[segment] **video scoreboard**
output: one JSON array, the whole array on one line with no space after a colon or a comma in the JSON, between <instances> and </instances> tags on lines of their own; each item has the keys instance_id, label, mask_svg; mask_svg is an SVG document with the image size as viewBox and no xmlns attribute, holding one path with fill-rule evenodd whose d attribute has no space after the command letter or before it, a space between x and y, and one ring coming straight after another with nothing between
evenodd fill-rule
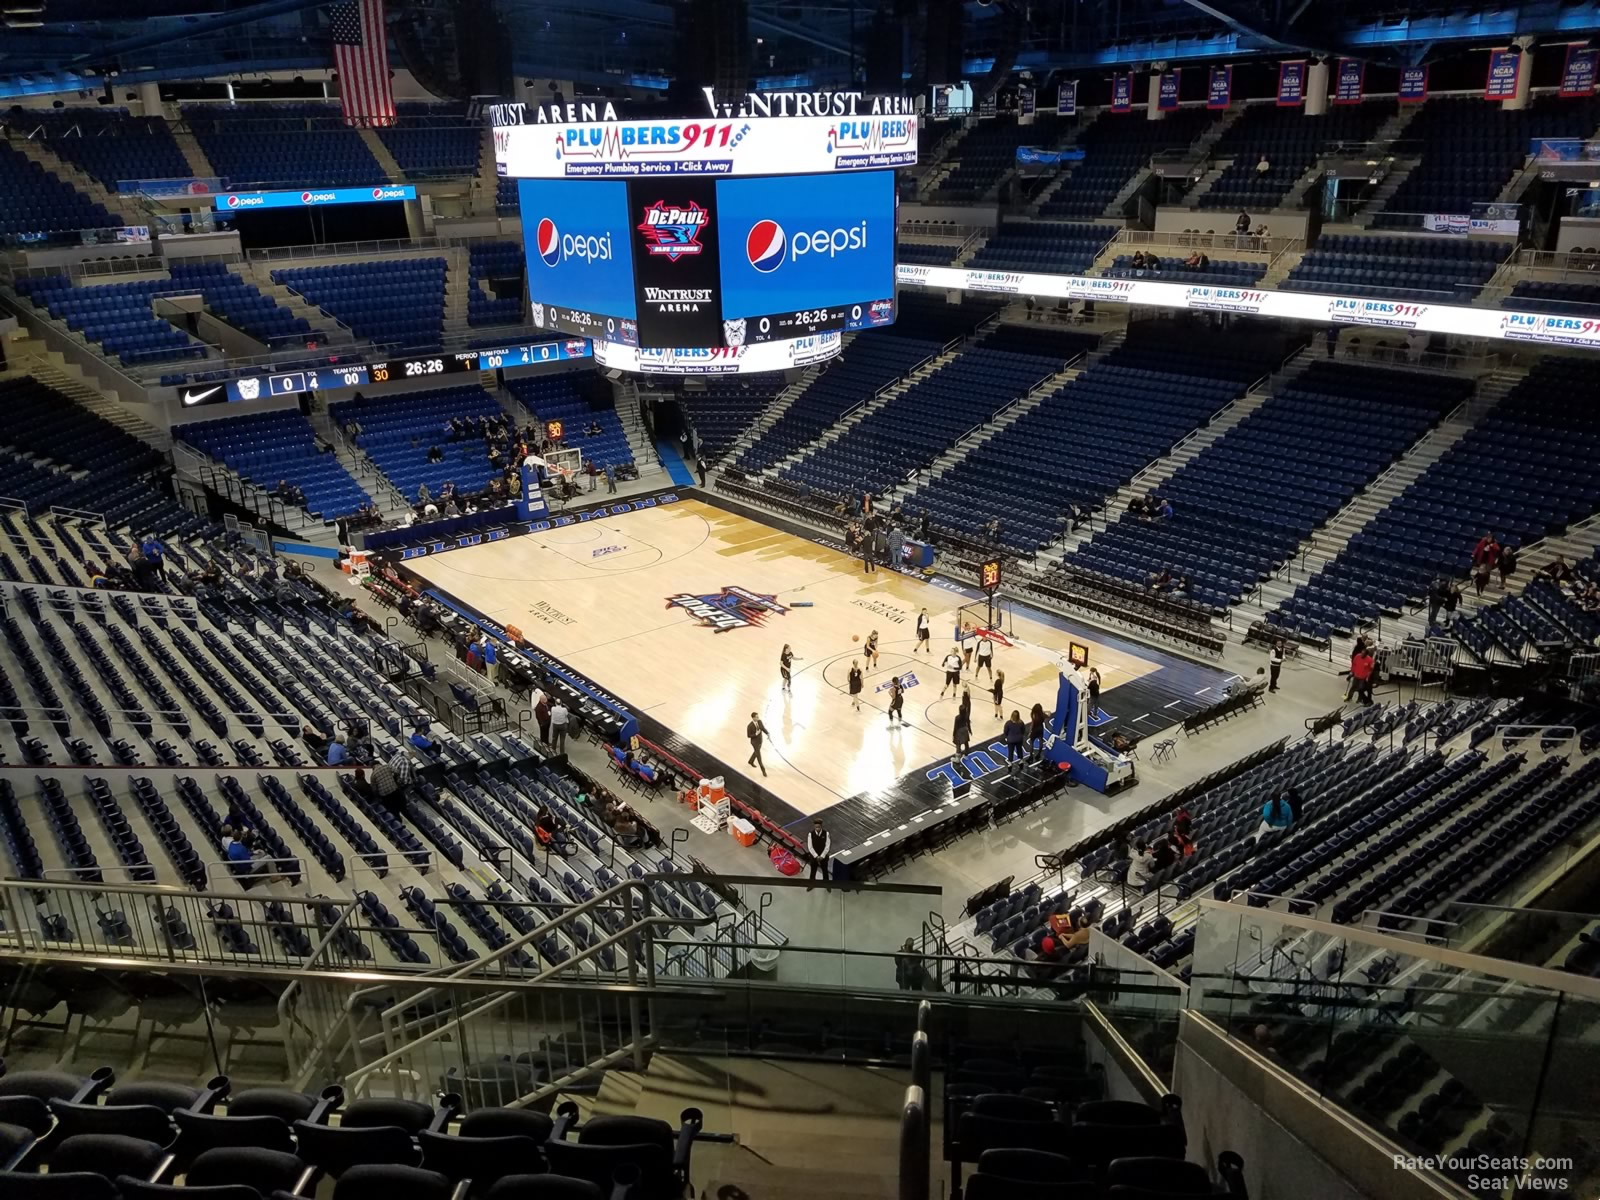
<instances>
[{"instance_id":1,"label":"video scoreboard","mask_svg":"<svg viewBox=\"0 0 1600 1200\"><path fill-rule=\"evenodd\" d=\"M276 396L294 396L304 392L379 386L400 381L478 373L484 371L530 366L592 357L592 348L584 338L569 339L363 362L329 360L322 364L232 379L209 384L190 384L176 390L182 407L254 400Z\"/></svg>"}]
</instances>

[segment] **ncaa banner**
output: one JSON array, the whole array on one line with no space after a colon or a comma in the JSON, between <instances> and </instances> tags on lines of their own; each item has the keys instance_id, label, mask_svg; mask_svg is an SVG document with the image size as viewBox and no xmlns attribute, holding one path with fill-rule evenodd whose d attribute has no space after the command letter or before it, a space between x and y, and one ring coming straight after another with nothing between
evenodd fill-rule
<instances>
[{"instance_id":1,"label":"ncaa banner","mask_svg":"<svg viewBox=\"0 0 1600 1200\"><path fill-rule=\"evenodd\" d=\"M1426 65L1402 67L1399 78L1397 99L1401 103L1420 103L1426 101L1428 93L1429 69Z\"/></svg>"},{"instance_id":2,"label":"ncaa banner","mask_svg":"<svg viewBox=\"0 0 1600 1200\"><path fill-rule=\"evenodd\" d=\"M1111 111L1117 113L1127 113L1131 111L1132 105L1132 87L1133 77L1132 73L1118 73L1113 76L1112 83L1112 90Z\"/></svg>"},{"instance_id":3,"label":"ncaa banner","mask_svg":"<svg viewBox=\"0 0 1600 1200\"><path fill-rule=\"evenodd\" d=\"M1582 48L1568 45L1559 94L1563 97L1587 97L1594 94L1596 86L1597 59L1600 59L1600 51L1590 48Z\"/></svg>"},{"instance_id":4,"label":"ncaa banner","mask_svg":"<svg viewBox=\"0 0 1600 1200\"><path fill-rule=\"evenodd\" d=\"M1057 114L1063 116L1075 116L1077 110L1078 80L1062 82L1058 87L1057 106Z\"/></svg>"},{"instance_id":5,"label":"ncaa banner","mask_svg":"<svg viewBox=\"0 0 1600 1200\"><path fill-rule=\"evenodd\" d=\"M1307 60L1289 60L1280 62L1280 68L1276 102L1278 107L1293 107L1302 106L1304 102L1307 67Z\"/></svg>"},{"instance_id":6,"label":"ncaa banner","mask_svg":"<svg viewBox=\"0 0 1600 1200\"><path fill-rule=\"evenodd\" d=\"M1484 98L1491 101L1505 101L1515 97L1520 76L1521 53L1509 48L1503 48L1490 51L1485 85Z\"/></svg>"},{"instance_id":7,"label":"ncaa banner","mask_svg":"<svg viewBox=\"0 0 1600 1200\"><path fill-rule=\"evenodd\" d=\"M980 102L978 112L979 119L991 119L997 116L998 108L997 95L991 94L984 97Z\"/></svg>"},{"instance_id":8,"label":"ncaa banner","mask_svg":"<svg viewBox=\"0 0 1600 1200\"><path fill-rule=\"evenodd\" d=\"M1036 110L1036 94L1034 89L1030 87L1021 87L1018 93L1018 102L1019 124L1034 124Z\"/></svg>"},{"instance_id":9,"label":"ncaa banner","mask_svg":"<svg viewBox=\"0 0 1600 1200\"><path fill-rule=\"evenodd\" d=\"M1209 74L1207 98L1207 108L1211 110L1226 110L1231 102L1231 67L1212 67Z\"/></svg>"},{"instance_id":10,"label":"ncaa banner","mask_svg":"<svg viewBox=\"0 0 1600 1200\"><path fill-rule=\"evenodd\" d=\"M1362 102L1364 94L1364 78L1365 64L1358 60L1343 58L1338 61L1335 92L1333 104L1358 104Z\"/></svg>"},{"instance_id":11,"label":"ncaa banner","mask_svg":"<svg viewBox=\"0 0 1600 1200\"><path fill-rule=\"evenodd\" d=\"M1174 111L1179 107L1180 69L1173 69L1162 74L1159 81L1157 106L1160 111Z\"/></svg>"}]
</instances>

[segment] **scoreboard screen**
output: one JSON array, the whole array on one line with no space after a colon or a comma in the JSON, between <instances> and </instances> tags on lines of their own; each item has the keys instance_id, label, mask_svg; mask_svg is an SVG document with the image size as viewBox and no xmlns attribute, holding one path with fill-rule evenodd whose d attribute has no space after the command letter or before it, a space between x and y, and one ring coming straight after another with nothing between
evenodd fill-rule
<instances>
[{"instance_id":1,"label":"scoreboard screen","mask_svg":"<svg viewBox=\"0 0 1600 1200\"><path fill-rule=\"evenodd\" d=\"M718 178L690 174L619 179L520 179L519 184L531 318L535 326L637 349L740 347L888 325L895 319L896 202L893 170L864 170L831 174Z\"/></svg>"},{"instance_id":2,"label":"scoreboard screen","mask_svg":"<svg viewBox=\"0 0 1600 1200\"><path fill-rule=\"evenodd\" d=\"M329 362L321 366L276 372L203 385L187 385L176 390L182 407L255 400L275 396L294 396L304 392L379 386L405 380L449 376L592 357L592 347L583 338L362 362Z\"/></svg>"}]
</instances>

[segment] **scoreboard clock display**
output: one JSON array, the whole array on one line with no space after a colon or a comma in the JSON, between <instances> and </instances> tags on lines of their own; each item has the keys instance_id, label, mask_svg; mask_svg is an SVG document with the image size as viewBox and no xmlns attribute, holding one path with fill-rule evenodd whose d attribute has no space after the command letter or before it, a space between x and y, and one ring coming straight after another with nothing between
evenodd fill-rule
<instances>
[{"instance_id":1,"label":"scoreboard clock display","mask_svg":"<svg viewBox=\"0 0 1600 1200\"><path fill-rule=\"evenodd\" d=\"M560 442L564 436L564 422L552 419L545 422L544 428L545 438L551 442Z\"/></svg>"},{"instance_id":2,"label":"scoreboard clock display","mask_svg":"<svg viewBox=\"0 0 1600 1200\"><path fill-rule=\"evenodd\" d=\"M979 585L988 592L998 588L1002 581L1001 561L997 559L991 559L983 562L979 568Z\"/></svg>"}]
</instances>

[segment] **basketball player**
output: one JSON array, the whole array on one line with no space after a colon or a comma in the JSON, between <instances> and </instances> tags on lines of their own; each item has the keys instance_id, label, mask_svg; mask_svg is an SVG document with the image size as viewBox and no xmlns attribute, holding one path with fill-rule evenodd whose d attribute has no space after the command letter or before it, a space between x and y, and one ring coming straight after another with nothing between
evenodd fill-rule
<instances>
[{"instance_id":1,"label":"basketball player","mask_svg":"<svg viewBox=\"0 0 1600 1200\"><path fill-rule=\"evenodd\" d=\"M963 621L961 627L961 636L963 664L970 669L974 650L975 633L973 624L969 621Z\"/></svg>"},{"instance_id":2,"label":"basketball player","mask_svg":"<svg viewBox=\"0 0 1600 1200\"><path fill-rule=\"evenodd\" d=\"M780 671L783 691L792 693L792 681L791 668L794 657L790 644L784 644L780 656Z\"/></svg>"},{"instance_id":3,"label":"basketball player","mask_svg":"<svg viewBox=\"0 0 1600 1200\"><path fill-rule=\"evenodd\" d=\"M922 608L916 620L917 645L913 653L926 651L931 654L930 620L926 608Z\"/></svg>"},{"instance_id":4,"label":"basketball player","mask_svg":"<svg viewBox=\"0 0 1600 1200\"><path fill-rule=\"evenodd\" d=\"M959 686L962 663L961 655L953 648L943 659L942 665L945 675L945 680L941 690L940 698L942 699L948 690Z\"/></svg>"},{"instance_id":5,"label":"basketball player","mask_svg":"<svg viewBox=\"0 0 1600 1200\"><path fill-rule=\"evenodd\" d=\"M903 714L904 690L898 676L891 681L891 694L888 712L890 722L904 724Z\"/></svg>"},{"instance_id":6,"label":"basketball player","mask_svg":"<svg viewBox=\"0 0 1600 1200\"><path fill-rule=\"evenodd\" d=\"M878 643L879 637L878 631L874 629L869 634L863 652L869 657L874 668L878 665L879 657Z\"/></svg>"},{"instance_id":7,"label":"basketball player","mask_svg":"<svg viewBox=\"0 0 1600 1200\"><path fill-rule=\"evenodd\" d=\"M1004 695L1005 675L1003 670L993 673L992 692L995 711L995 719L1000 720L1002 713L1002 706Z\"/></svg>"},{"instance_id":8,"label":"basketball player","mask_svg":"<svg viewBox=\"0 0 1600 1200\"><path fill-rule=\"evenodd\" d=\"M976 651L977 666L975 673L987 670L993 680L993 670L994 642L989 638L979 636Z\"/></svg>"},{"instance_id":9,"label":"basketball player","mask_svg":"<svg viewBox=\"0 0 1600 1200\"><path fill-rule=\"evenodd\" d=\"M848 688L854 710L860 712L860 697L863 687L863 673L858 660L852 660L848 678Z\"/></svg>"}]
</instances>

